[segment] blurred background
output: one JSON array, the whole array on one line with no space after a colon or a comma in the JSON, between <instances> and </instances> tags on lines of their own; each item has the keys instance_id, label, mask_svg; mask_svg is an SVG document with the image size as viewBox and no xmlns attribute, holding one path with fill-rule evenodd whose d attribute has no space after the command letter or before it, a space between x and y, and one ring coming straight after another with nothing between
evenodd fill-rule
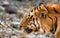
<instances>
[{"instance_id":1,"label":"blurred background","mask_svg":"<svg viewBox=\"0 0 60 38\"><path fill-rule=\"evenodd\" d=\"M40 3L46 4L46 3L59 3L60 4L60 0L0 0L0 38L53 38L53 37L45 37L45 35L41 35L41 37L39 37L39 35L37 36L32 34L32 33L31 36L29 34L28 37L26 37L26 35L22 32L20 33L18 31L15 30L19 30L19 25L25 13L29 13L29 11L31 8L38 6ZM14 27L13 29L12 27ZM44 37L42 37L42 36L44 36ZM16 28L14 29L14 28ZM52 35L51 35L52 36Z\"/></svg>"}]
</instances>

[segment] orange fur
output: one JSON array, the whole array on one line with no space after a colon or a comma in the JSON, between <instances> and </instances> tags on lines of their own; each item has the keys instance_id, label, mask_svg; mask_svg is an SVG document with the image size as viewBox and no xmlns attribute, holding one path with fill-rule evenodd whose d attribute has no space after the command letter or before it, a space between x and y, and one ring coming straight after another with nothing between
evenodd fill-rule
<instances>
[{"instance_id":1,"label":"orange fur","mask_svg":"<svg viewBox=\"0 0 60 38\"><path fill-rule=\"evenodd\" d=\"M55 31L55 38L60 38L60 5L59 4L46 4L46 5L42 5L37 7L37 8L34 10L35 12L33 12L35 14L32 16L37 17L38 18L38 22L41 24L46 33L51 33L51 31L50 31L51 29L55 30L56 29L56 31ZM41 16L41 13L44 13L44 15L46 15L45 18L42 18L40 17ZM53 25L57 23L57 28L55 28L55 25ZM37 10L38 12L35 11ZM55 22L57 22L55 23ZM32 9L33 10L33 9ZM35 16L34 15L35 15Z\"/></svg>"},{"instance_id":2,"label":"orange fur","mask_svg":"<svg viewBox=\"0 0 60 38\"><path fill-rule=\"evenodd\" d=\"M60 8L59 10L60 6L59 4L47 4L45 5L41 5L32 9L31 12L33 13L33 17L31 18L35 18L33 19L37 18L39 24L42 26L46 33L54 33L55 34L55 38L60 38ZM28 24L29 23L33 20L32 19L28 21L27 19L28 15L26 15L23 19L20 25L23 27L26 27ZM35 28L34 26L33 28ZM57 25L57 26L56 27L56 25ZM51 32L51 30L52 30L52 31Z\"/></svg>"}]
</instances>

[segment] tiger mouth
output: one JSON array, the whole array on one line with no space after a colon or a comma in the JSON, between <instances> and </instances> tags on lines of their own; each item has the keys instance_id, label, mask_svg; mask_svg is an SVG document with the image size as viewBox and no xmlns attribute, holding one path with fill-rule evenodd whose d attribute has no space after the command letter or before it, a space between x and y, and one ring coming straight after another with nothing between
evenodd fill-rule
<instances>
[{"instance_id":1,"label":"tiger mouth","mask_svg":"<svg viewBox=\"0 0 60 38\"><path fill-rule=\"evenodd\" d=\"M31 30L28 26L26 29L25 27L25 31L28 33L30 33L34 30L32 28Z\"/></svg>"}]
</instances>

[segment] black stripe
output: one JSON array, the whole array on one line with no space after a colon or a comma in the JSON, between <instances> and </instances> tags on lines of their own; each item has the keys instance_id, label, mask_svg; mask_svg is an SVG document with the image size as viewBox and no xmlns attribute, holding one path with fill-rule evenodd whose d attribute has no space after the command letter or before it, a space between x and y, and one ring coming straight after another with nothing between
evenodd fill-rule
<instances>
[{"instance_id":1,"label":"black stripe","mask_svg":"<svg viewBox=\"0 0 60 38\"><path fill-rule=\"evenodd\" d=\"M53 21L53 20L48 14L47 16Z\"/></svg>"},{"instance_id":2,"label":"black stripe","mask_svg":"<svg viewBox=\"0 0 60 38\"><path fill-rule=\"evenodd\" d=\"M53 9L55 12L56 13L60 14L54 7Z\"/></svg>"},{"instance_id":3,"label":"black stripe","mask_svg":"<svg viewBox=\"0 0 60 38\"><path fill-rule=\"evenodd\" d=\"M30 11L33 12L33 9Z\"/></svg>"},{"instance_id":4,"label":"black stripe","mask_svg":"<svg viewBox=\"0 0 60 38\"><path fill-rule=\"evenodd\" d=\"M53 25L51 30L50 31L54 34L56 32L57 26L57 17L54 18L56 19L54 24L55 25Z\"/></svg>"},{"instance_id":5,"label":"black stripe","mask_svg":"<svg viewBox=\"0 0 60 38\"><path fill-rule=\"evenodd\" d=\"M36 25L36 29L35 32L39 30L40 28L40 26L37 20L37 19L36 17L36 21L39 26L37 27Z\"/></svg>"},{"instance_id":6,"label":"black stripe","mask_svg":"<svg viewBox=\"0 0 60 38\"><path fill-rule=\"evenodd\" d=\"M56 21L54 25L55 25L54 34L56 32L57 26L57 20L58 22L57 17L55 17L56 19Z\"/></svg>"},{"instance_id":7,"label":"black stripe","mask_svg":"<svg viewBox=\"0 0 60 38\"><path fill-rule=\"evenodd\" d=\"M35 11L37 7L35 7L34 9Z\"/></svg>"},{"instance_id":8,"label":"black stripe","mask_svg":"<svg viewBox=\"0 0 60 38\"><path fill-rule=\"evenodd\" d=\"M38 29L40 29L40 24L38 23L38 19L36 17L37 24L39 25Z\"/></svg>"},{"instance_id":9,"label":"black stripe","mask_svg":"<svg viewBox=\"0 0 60 38\"><path fill-rule=\"evenodd\" d=\"M28 20L32 19L33 15L32 16L28 16Z\"/></svg>"},{"instance_id":10,"label":"black stripe","mask_svg":"<svg viewBox=\"0 0 60 38\"><path fill-rule=\"evenodd\" d=\"M43 6L47 9L47 10L49 14L49 10L46 5Z\"/></svg>"}]
</instances>

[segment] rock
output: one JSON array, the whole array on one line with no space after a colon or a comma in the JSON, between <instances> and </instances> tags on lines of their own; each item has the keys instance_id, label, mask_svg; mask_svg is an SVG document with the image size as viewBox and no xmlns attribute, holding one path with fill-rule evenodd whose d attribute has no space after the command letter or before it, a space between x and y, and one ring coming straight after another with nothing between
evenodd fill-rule
<instances>
[{"instance_id":1,"label":"rock","mask_svg":"<svg viewBox=\"0 0 60 38\"><path fill-rule=\"evenodd\" d=\"M32 34L28 34L27 33L26 38L35 38L35 37L34 33L30 33Z\"/></svg>"},{"instance_id":2,"label":"rock","mask_svg":"<svg viewBox=\"0 0 60 38\"><path fill-rule=\"evenodd\" d=\"M6 9L4 7L0 6L0 10L4 11Z\"/></svg>"},{"instance_id":3,"label":"rock","mask_svg":"<svg viewBox=\"0 0 60 38\"><path fill-rule=\"evenodd\" d=\"M16 0L21 2L23 0Z\"/></svg>"},{"instance_id":4,"label":"rock","mask_svg":"<svg viewBox=\"0 0 60 38\"><path fill-rule=\"evenodd\" d=\"M4 3L2 4L9 5L9 2L6 0L5 0L2 2Z\"/></svg>"},{"instance_id":5,"label":"rock","mask_svg":"<svg viewBox=\"0 0 60 38\"><path fill-rule=\"evenodd\" d=\"M17 9L13 6L7 6L5 9L6 12L10 14L16 14L17 13Z\"/></svg>"},{"instance_id":6,"label":"rock","mask_svg":"<svg viewBox=\"0 0 60 38\"><path fill-rule=\"evenodd\" d=\"M2 4L3 7L5 7L9 5L10 3L6 0L4 0Z\"/></svg>"}]
</instances>

